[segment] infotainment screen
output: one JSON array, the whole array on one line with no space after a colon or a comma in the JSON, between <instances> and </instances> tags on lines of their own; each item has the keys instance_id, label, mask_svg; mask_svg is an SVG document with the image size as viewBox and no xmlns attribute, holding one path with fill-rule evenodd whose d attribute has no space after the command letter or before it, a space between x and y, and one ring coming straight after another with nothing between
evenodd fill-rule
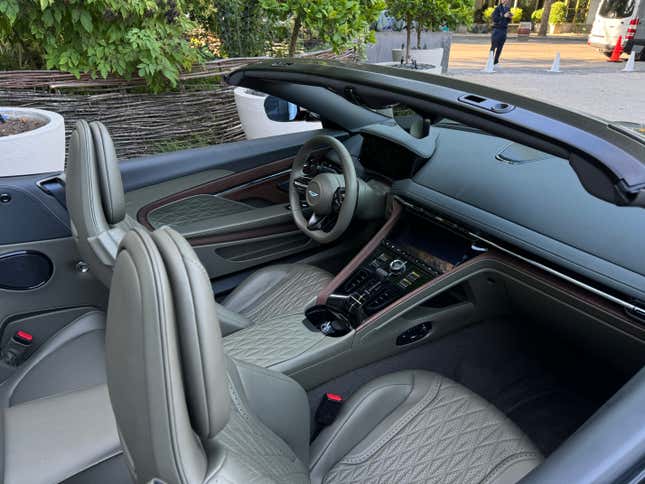
<instances>
[{"instance_id":1,"label":"infotainment screen","mask_svg":"<svg viewBox=\"0 0 645 484\"><path fill-rule=\"evenodd\" d=\"M394 229L389 239L400 246L404 246L408 252L442 273L449 271L456 265L471 257L471 241L423 218L407 213Z\"/></svg>"}]
</instances>

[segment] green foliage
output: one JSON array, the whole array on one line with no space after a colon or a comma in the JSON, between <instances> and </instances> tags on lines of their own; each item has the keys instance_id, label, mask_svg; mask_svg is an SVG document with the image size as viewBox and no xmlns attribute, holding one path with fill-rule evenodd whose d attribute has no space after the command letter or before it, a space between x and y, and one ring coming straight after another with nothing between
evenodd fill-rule
<instances>
[{"instance_id":1,"label":"green foliage","mask_svg":"<svg viewBox=\"0 0 645 484\"><path fill-rule=\"evenodd\" d=\"M404 22L407 34L406 53L406 58L409 58L410 36L411 29L416 25L417 41L417 48L421 48L421 31L426 30L432 30L444 24L453 29L458 25L469 21L472 16L473 0L387 0L388 13L396 19Z\"/></svg>"},{"instance_id":2,"label":"green foliage","mask_svg":"<svg viewBox=\"0 0 645 484\"><path fill-rule=\"evenodd\" d=\"M418 3L418 7L414 16L417 23L417 32L419 35L422 30L434 30L443 24L447 25L450 29L455 29L458 25L468 23L471 19L473 7L473 0L423 0Z\"/></svg>"},{"instance_id":3,"label":"green foliage","mask_svg":"<svg viewBox=\"0 0 645 484\"><path fill-rule=\"evenodd\" d=\"M541 9L534 10L532 14L531 15L531 21L535 24L540 23L542 19L543 11L542 7Z\"/></svg>"},{"instance_id":4,"label":"green foliage","mask_svg":"<svg viewBox=\"0 0 645 484\"><path fill-rule=\"evenodd\" d=\"M521 21L523 12L522 8L516 8L514 7L510 9L512 16L511 20L513 23L517 23ZM492 17L495 7L489 7L483 11L483 18L486 23L492 23Z\"/></svg>"},{"instance_id":5,"label":"green foliage","mask_svg":"<svg viewBox=\"0 0 645 484\"><path fill-rule=\"evenodd\" d=\"M492 16L494 12L495 8L496 7L489 7L485 9L483 13L483 18L486 23L491 23L492 21Z\"/></svg>"},{"instance_id":6,"label":"green foliage","mask_svg":"<svg viewBox=\"0 0 645 484\"><path fill-rule=\"evenodd\" d=\"M137 74L145 79L152 90L158 91L170 85L175 86L181 69L190 69L193 64L200 59L199 52L191 48L184 35L193 25L184 14L182 0L0 0L0 43L18 48L35 50L45 68L71 72L78 77L83 73L88 73L93 77L106 77L111 73L127 78Z\"/></svg>"},{"instance_id":7,"label":"green foliage","mask_svg":"<svg viewBox=\"0 0 645 484\"><path fill-rule=\"evenodd\" d=\"M384 7L384 0L260 0L261 5L267 13L270 19L282 22L293 22L289 43L289 55L294 55L297 41L301 29L315 33L319 40L330 45L337 52L347 47L355 41L374 41L374 34L369 29L370 24L376 20L380 12Z\"/></svg>"},{"instance_id":8,"label":"green foliage","mask_svg":"<svg viewBox=\"0 0 645 484\"><path fill-rule=\"evenodd\" d=\"M550 12L549 17L549 24L557 24L566 22L567 11L567 7L564 1L558 1L553 3L552 3Z\"/></svg>"},{"instance_id":9,"label":"green foliage","mask_svg":"<svg viewBox=\"0 0 645 484\"><path fill-rule=\"evenodd\" d=\"M221 50L224 55L230 57L245 57L265 55L272 32L272 24L266 17L260 0L186 0L186 8L191 18L217 35L221 42Z\"/></svg>"}]
</instances>

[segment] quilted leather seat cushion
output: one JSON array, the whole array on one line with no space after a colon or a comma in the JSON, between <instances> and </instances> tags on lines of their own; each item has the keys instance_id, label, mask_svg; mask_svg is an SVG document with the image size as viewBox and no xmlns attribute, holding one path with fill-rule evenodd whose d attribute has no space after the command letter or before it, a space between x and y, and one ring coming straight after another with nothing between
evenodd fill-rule
<instances>
[{"instance_id":1,"label":"quilted leather seat cushion","mask_svg":"<svg viewBox=\"0 0 645 484\"><path fill-rule=\"evenodd\" d=\"M365 386L349 399L335 422L321 433L312 445L310 466L312 483L460 483L515 483L541 462L542 458L539 452L525 435L508 419L492 405L457 383L434 373L423 371L406 371L391 374L377 379Z\"/></svg>"},{"instance_id":2,"label":"quilted leather seat cushion","mask_svg":"<svg viewBox=\"0 0 645 484\"><path fill-rule=\"evenodd\" d=\"M243 282L224 300L223 305L228 309L236 312L256 323L269 321L277 317L284 317L289 315L302 314L308 305L313 304L320 291L332 280L332 276L324 270L305 264L283 264L271 266L258 270Z\"/></svg>"}]
</instances>

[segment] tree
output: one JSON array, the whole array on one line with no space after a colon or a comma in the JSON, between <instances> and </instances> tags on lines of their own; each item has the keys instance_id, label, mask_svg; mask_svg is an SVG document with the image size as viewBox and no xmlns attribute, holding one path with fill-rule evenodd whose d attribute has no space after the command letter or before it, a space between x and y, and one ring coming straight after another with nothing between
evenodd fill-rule
<instances>
[{"instance_id":1,"label":"tree","mask_svg":"<svg viewBox=\"0 0 645 484\"><path fill-rule=\"evenodd\" d=\"M293 24L289 38L289 56L294 56L300 31L304 29L314 32L320 40L330 44L335 51L339 51L347 46L357 39L374 40L374 33L369 31L370 24L374 22L384 7L384 0L261 0L262 6L270 16L283 21L291 21Z\"/></svg>"},{"instance_id":2,"label":"tree","mask_svg":"<svg viewBox=\"0 0 645 484\"><path fill-rule=\"evenodd\" d=\"M545 0L542 11L542 15L540 23L540 27L538 35L544 37L547 35L547 31L549 23L549 20L551 9L552 0Z\"/></svg>"},{"instance_id":3,"label":"tree","mask_svg":"<svg viewBox=\"0 0 645 484\"><path fill-rule=\"evenodd\" d=\"M217 35L221 42L221 50L228 57L248 57L265 55L267 48L267 43L271 32L271 22L268 22L260 0L187 0L186 8L191 18Z\"/></svg>"},{"instance_id":4,"label":"tree","mask_svg":"<svg viewBox=\"0 0 645 484\"><path fill-rule=\"evenodd\" d=\"M145 79L150 87L156 91L177 83L180 69L188 69L200 59L199 52L191 47L184 34L194 26L184 15L182 0L63 0L0 0L0 43L16 46L26 45L41 59L41 64L49 69L54 68L72 73L77 76L87 73L94 77L106 77L112 73L127 78L137 74Z\"/></svg>"},{"instance_id":5,"label":"tree","mask_svg":"<svg viewBox=\"0 0 645 484\"><path fill-rule=\"evenodd\" d=\"M411 33L413 28L413 21L419 16L424 0L388 0L387 5L389 14L396 19L404 22L406 31L405 62L408 62L410 55Z\"/></svg>"},{"instance_id":6,"label":"tree","mask_svg":"<svg viewBox=\"0 0 645 484\"><path fill-rule=\"evenodd\" d=\"M395 18L404 22L406 31L406 49L405 60L410 59L411 33L416 23L417 48L421 48L421 34L424 29L430 30L444 23L454 29L458 24L467 22L472 14L472 0L387 0L388 12Z\"/></svg>"},{"instance_id":7,"label":"tree","mask_svg":"<svg viewBox=\"0 0 645 484\"><path fill-rule=\"evenodd\" d=\"M473 9L473 4L472 0L426 0L420 2L416 13L417 35L417 49L421 49L421 34L423 30L433 30L443 24L447 25L449 28L454 29L459 25L471 21Z\"/></svg>"}]
</instances>

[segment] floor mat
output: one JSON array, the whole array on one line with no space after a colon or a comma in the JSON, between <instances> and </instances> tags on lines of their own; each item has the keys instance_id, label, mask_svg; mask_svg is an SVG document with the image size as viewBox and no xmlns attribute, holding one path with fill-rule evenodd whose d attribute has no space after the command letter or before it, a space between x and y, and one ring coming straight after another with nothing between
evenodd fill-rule
<instances>
[{"instance_id":1,"label":"floor mat","mask_svg":"<svg viewBox=\"0 0 645 484\"><path fill-rule=\"evenodd\" d=\"M339 393L346 398L364 384L379 376L404 369L423 369L440 373L461 383L492 403L516 423L532 440L545 456L552 452L602 405L624 381L598 362L576 352L565 344L561 345L545 335L534 332L534 328L525 322L505 319L482 322L434 342L361 368L328 382L309 392L311 408L315 410L325 392Z\"/></svg>"}]
</instances>

